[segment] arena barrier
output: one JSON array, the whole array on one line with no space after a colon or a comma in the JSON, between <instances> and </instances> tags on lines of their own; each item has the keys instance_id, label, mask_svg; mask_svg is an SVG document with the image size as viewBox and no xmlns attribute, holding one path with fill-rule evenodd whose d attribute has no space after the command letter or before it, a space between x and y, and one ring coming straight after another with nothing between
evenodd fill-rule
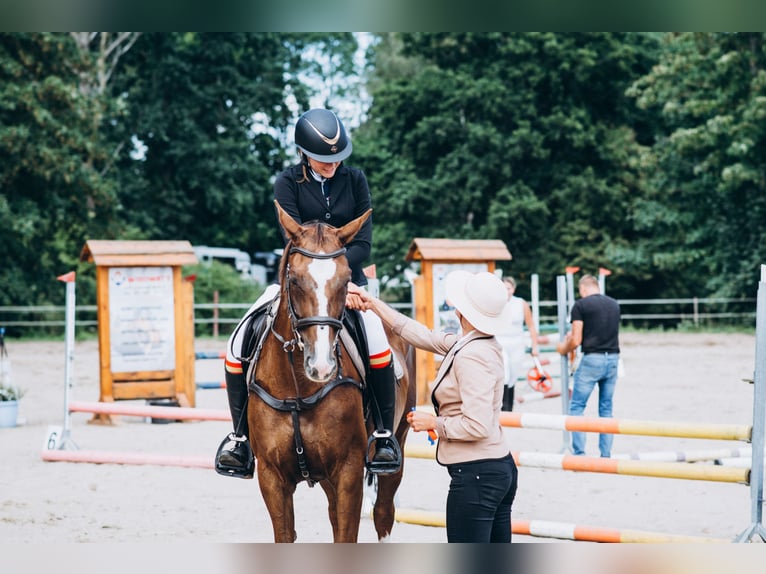
<instances>
[{"instance_id":1,"label":"arena barrier","mask_svg":"<svg viewBox=\"0 0 766 574\"><path fill-rule=\"evenodd\" d=\"M566 540L613 543L699 543L703 542L718 543L726 543L730 540L724 539L675 535L637 530L620 530L574 524L536 520L517 520L513 519L511 523L511 530L513 534ZM444 513L409 509L395 509L395 518L398 522L446 528L446 517Z\"/></svg>"}]
</instances>

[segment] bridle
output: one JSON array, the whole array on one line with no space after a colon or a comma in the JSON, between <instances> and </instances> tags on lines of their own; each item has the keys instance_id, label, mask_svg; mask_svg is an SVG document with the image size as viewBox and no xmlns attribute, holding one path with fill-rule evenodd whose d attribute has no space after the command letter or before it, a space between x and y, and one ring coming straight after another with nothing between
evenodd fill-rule
<instances>
[{"instance_id":1,"label":"bridle","mask_svg":"<svg viewBox=\"0 0 766 574\"><path fill-rule=\"evenodd\" d=\"M288 314L293 339L288 341L274 330L274 325L272 324L272 333L283 345L285 351L293 351L296 345L300 350L304 350L304 343L301 334L302 329L312 326L327 326L334 327L336 331L333 348L337 349L338 340L342 322L339 318L328 316L311 316L303 318L299 318L294 308L290 292L290 269L289 256L295 252L313 259L333 259L345 254L347 250L343 247L329 253L314 252L298 246L291 245L288 251L288 257L285 264L284 281Z\"/></svg>"}]
</instances>

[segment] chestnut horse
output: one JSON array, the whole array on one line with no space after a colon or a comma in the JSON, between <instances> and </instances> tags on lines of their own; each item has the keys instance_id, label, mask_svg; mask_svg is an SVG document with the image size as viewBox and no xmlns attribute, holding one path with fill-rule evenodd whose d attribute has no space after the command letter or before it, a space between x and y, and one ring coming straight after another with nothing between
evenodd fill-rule
<instances>
[{"instance_id":1,"label":"chestnut horse","mask_svg":"<svg viewBox=\"0 0 766 574\"><path fill-rule=\"evenodd\" d=\"M293 496L298 483L305 481L311 486L318 482L326 494L334 542L357 542L363 502L365 461L371 424L365 421L362 377L340 337L350 271L343 246L352 240L372 211L337 229L319 221L300 225L275 202L279 221L288 239L280 264L280 297L269 330L260 343L253 372L248 375L249 386L248 417L251 444L257 461L257 476L261 492L272 521L275 542L292 542L296 540ZM378 476L377 495L373 510L373 518L379 541L390 534L394 520L394 496L402 479L403 465L396 473ZM399 423L395 433L403 451L407 432L406 413L415 403L413 378L406 372L398 388L396 418ZM412 368L412 359L403 355L409 349L400 338L390 339L392 349L406 371Z\"/></svg>"}]
</instances>

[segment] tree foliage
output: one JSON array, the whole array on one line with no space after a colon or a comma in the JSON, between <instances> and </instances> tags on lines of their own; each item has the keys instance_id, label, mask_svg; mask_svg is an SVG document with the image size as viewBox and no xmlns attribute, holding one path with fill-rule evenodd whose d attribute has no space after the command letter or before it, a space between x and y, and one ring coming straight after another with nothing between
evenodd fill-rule
<instances>
[{"instance_id":1,"label":"tree foliage","mask_svg":"<svg viewBox=\"0 0 766 574\"><path fill-rule=\"evenodd\" d=\"M380 44L381 74L371 85L374 99L367 125L358 131L356 160L363 163L371 180L376 219L375 255L391 273L408 246L401 241L408 236L503 239L513 254L510 272L524 277L536 272L552 280L568 265L577 265L594 274L603 266L615 270L614 283L626 293L636 277L634 269L620 267L610 252L615 243L631 241L630 214L634 202L644 192L636 158L649 135L650 115L636 108L623 92L653 64L658 44L653 36L633 34L521 34L426 33L386 36Z\"/></svg>"},{"instance_id":2,"label":"tree foliage","mask_svg":"<svg viewBox=\"0 0 766 574\"><path fill-rule=\"evenodd\" d=\"M612 270L607 289L617 297L752 296L760 264L766 259L766 93L765 34L527 33L380 33L369 48L365 98L353 62L358 43L350 33L235 33L1 33L0 44L0 305L61 303L64 293L54 277L78 269L78 302L94 302L93 268L77 261L86 239L186 239L196 244L236 247L252 253L282 246L271 202L273 178L291 158L291 126L299 112L318 101L339 111L353 129L354 153L349 163L364 168L372 188L375 225L374 261L381 276L397 277L413 237L500 238L508 245L514 259L500 266L523 280L538 272L544 297L555 297L555 277L572 265L594 274L601 266Z\"/></svg>"},{"instance_id":3,"label":"tree foliage","mask_svg":"<svg viewBox=\"0 0 766 574\"><path fill-rule=\"evenodd\" d=\"M653 280L687 293L689 283L702 286L705 291L728 297L753 296L759 276L759 265L766 261L766 111L766 36L761 33L720 34L669 34L659 62L649 74L636 81L630 92L641 108L655 110L665 120L644 160L650 192L636 208L635 219L639 235L626 252L642 266L653 272Z\"/></svg>"}]
</instances>

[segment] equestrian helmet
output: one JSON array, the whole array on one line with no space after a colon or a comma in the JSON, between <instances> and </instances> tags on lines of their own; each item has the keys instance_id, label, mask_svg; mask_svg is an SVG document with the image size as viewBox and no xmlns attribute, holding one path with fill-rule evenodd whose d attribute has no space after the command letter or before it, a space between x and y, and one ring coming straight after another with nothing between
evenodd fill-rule
<instances>
[{"instance_id":1,"label":"equestrian helmet","mask_svg":"<svg viewBox=\"0 0 766 574\"><path fill-rule=\"evenodd\" d=\"M352 144L343 124L334 112L326 109L316 108L305 112L299 119L295 128L295 142L299 149L309 157L321 162L329 163L342 161L352 154Z\"/></svg>"}]
</instances>

